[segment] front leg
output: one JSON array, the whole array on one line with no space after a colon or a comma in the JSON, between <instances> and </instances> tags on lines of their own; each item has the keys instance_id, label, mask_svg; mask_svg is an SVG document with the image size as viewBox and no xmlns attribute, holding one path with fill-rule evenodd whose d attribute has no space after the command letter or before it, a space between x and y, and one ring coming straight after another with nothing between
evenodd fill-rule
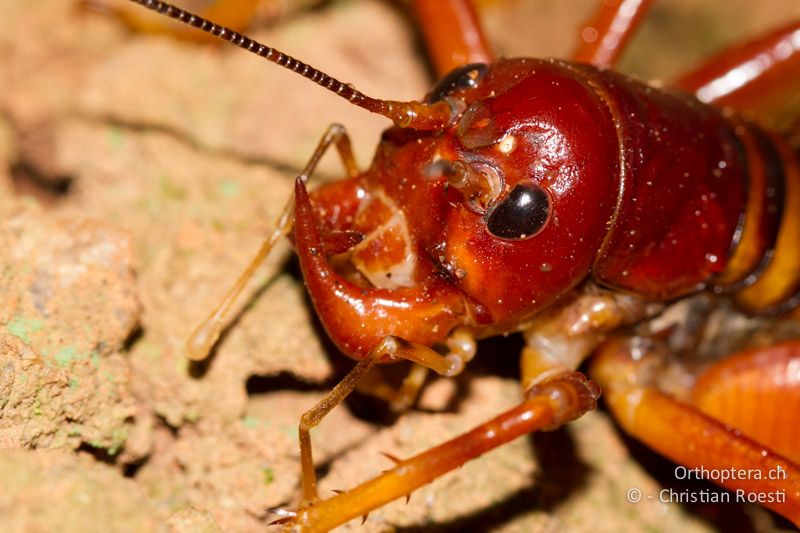
<instances>
[{"instance_id":1,"label":"front leg","mask_svg":"<svg viewBox=\"0 0 800 533\"><path fill-rule=\"evenodd\" d=\"M187 341L186 354L189 359L196 361L202 361L208 356L226 324L229 322L234 305L245 288L252 279L278 241L289 234L293 228L292 211L293 200L290 200L275 224L275 228L263 242L258 252L209 316L196 327ZM306 183L323 156L332 145L336 148L349 179L335 184L327 189L335 194L338 200L347 200L350 205L357 205L357 188L353 186L359 172L352 151L350 139L344 126L332 123L326 130L298 180ZM348 194L353 198L344 198L342 194Z\"/></svg>"},{"instance_id":2,"label":"front leg","mask_svg":"<svg viewBox=\"0 0 800 533\"><path fill-rule=\"evenodd\" d=\"M523 390L527 390L538 383L556 375L575 371L604 339L605 334L622 326L633 324L660 311L664 306L649 303L637 297L601 289L588 283L563 304L539 317L523 331L526 345L522 352L521 369Z\"/></svg>"},{"instance_id":3,"label":"front leg","mask_svg":"<svg viewBox=\"0 0 800 533\"><path fill-rule=\"evenodd\" d=\"M395 388L388 384L383 377L376 372L377 368L370 373L358 384L357 389L360 393L370 395L381 399L387 402L394 413L402 413L409 409L417 399L430 371L429 367L415 362L409 372L403 380L399 388ZM451 332L446 342L448 350L447 358L454 356L461 360L461 366L472 359L475 355L477 350L477 344L473 333L468 328L460 327Z\"/></svg>"},{"instance_id":4,"label":"front leg","mask_svg":"<svg viewBox=\"0 0 800 533\"><path fill-rule=\"evenodd\" d=\"M353 489L307 507L279 521L306 531L326 531L412 492L422 486L490 450L527 433L555 429L593 409L600 390L575 369L603 338L603 333L620 325L637 321L653 310L640 300L587 286L557 310L538 320L526 330L528 345L523 356L522 368L523 402L459 437L405 460L398 460L395 467ZM451 337L449 354L471 359L474 350L459 331ZM371 358L380 357L379 352L373 351L371 357L357 365L367 370L373 363ZM425 352L420 352L413 361L420 363ZM328 397L319 404L328 405ZM304 465L304 480L307 475Z\"/></svg>"},{"instance_id":5,"label":"front leg","mask_svg":"<svg viewBox=\"0 0 800 533\"><path fill-rule=\"evenodd\" d=\"M383 360L405 360L412 361L420 367L436 371L439 375L451 377L460 373L463 369L466 361L461 352L451 351L444 355L440 355L428 347L408 342L394 336L387 336L336 385L328 394L313 407L302 415L299 426L299 435L302 477L302 498L301 509L318 501L317 482L313 464L310 430L319 424L325 416L354 390L362 379L377 362Z\"/></svg>"},{"instance_id":6,"label":"front leg","mask_svg":"<svg viewBox=\"0 0 800 533\"><path fill-rule=\"evenodd\" d=\"M289 529L307 532L320 532L327 531L352 519L361 516L394 500L410 494L418 488L490 450L521 436L536 431L554 429L594 409L600 389L580 373L568 373L548 380L530 389L521 403L468 432L445 443L405 460L398 460L394 468L350 490L315 504L279 521Z\"/></svg>"}]
</instances>

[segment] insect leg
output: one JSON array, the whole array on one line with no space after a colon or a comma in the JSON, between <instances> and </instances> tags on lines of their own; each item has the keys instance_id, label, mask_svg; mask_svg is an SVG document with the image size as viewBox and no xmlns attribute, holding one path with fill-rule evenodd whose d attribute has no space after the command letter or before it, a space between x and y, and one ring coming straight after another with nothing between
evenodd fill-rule
<instances>
[{"instance_id":1,"label":"insect leg","mask_svg":"<svg viewBox=\"0 0 800 533\"><path fill-rule=\"evenodd\" d=\"M358 392L378 398L388 403L393 411L397 413L404 412L413 404L426 380L429 372L428 368L420 365L414 364L397 389L387 382L384 375L379 372L380 368L374 368L357 386Z\"/></svg>"},{"instance_id":2,"label":"insect leg","mask_svg":"<svg viewBox=\"0 0 800 533\"><path fill-rule=\"evenodd\" d=\"M301 510L291 519L281 521L302 531L326 531L412 492L418 488L488 451L525 434L540 430L551 430L579 417L595 407L599 391L596 385L580 373L567 373L552 378L537 385L528 391L523 402L464 434L406 460L400 460L394 468L350 490Z\"/></svg>"},{"instance_id":3,"label":"insect leg","mask_svg":"<svg viewBox=\"0 0 800 533\"><path fill-rule=\"evenodd\" d=\"M721 51L697 68L681 76L676 80L675 85L696 95L701 101L722 107L726 106L741 112L752 112L764 115L784 115L776 118L786 119L785 113L798 103L796 96L800 81L800 21L795 21L776 30L745 43Z\"/></svg>"},{"instance_id":4,"label":"insect leg","mask_svg":"<svg viewBox=\"0 0 800 533\"><path fill-rule=\"evenodd\" d=\"M758 441L769 445L771 449L796 462L800 462L800 364L800 342L795 341L746 351L724 359L699 376L693 388L692 403L705 413L726 424L741 429L743 433Z\"/></svg>"},{"instance_id":5,"label":"insect leg","mask_svg":"<svg viewBox=\"0 0 800 533\"><path fill-rule=\"evenodd\" d=\"M556 375L575 371L581 364L604 339L604 334L625 325L634 323L659 310L661 306L650 306L637 297L604 290L590 284L561 306L536 319L523 333L526 343L520 362L523 391Z\"/></svg>"},{"instance_id":6,"label":"insect leg","mask_svg":"<svg viewBox=\"0 0 800 533\"><path fill-rule=\"evenodd\" d=\"M301 177L307 180L331 145L335 145L348 177L356 177L360 172L357 166L353 153L350 139L345 127L337 123L333 123L327 128L310 159L302 172Z\"/></svg>"},{"instance_id":7,"label":"insect leg","mask_svg":"<svg viewBox=\"0 0 800 533\"><path fill-rule=\"evenodd\" d=\"M393 412L404 412L413 405L429 373L429 368L415 363L404 379L400 387L396 389L387 384L374 370L356 387L359 392L377 397L389 403ZM450 335L446 343L449 349L445 357L452 356L458 357L464 364L473 358L477 350L477 345L474 335L469 331L463 328L457 328Z\"/></svg>"},{"instance_id":8,"label":"insect leg","mask_svg":"<svg viewBox=\"0 0 800 533\"><path fill-rule=\"evenodd\" d=\"M738 501L745 493L764 497L763 504L800 526L800 466L745 436L741 432L703 413L696 407L658 391L649 381L661 371L638 338L624 340L620 339L607 343L593 361L591 373L603 389L607 405L615 418L625 431L668 458L688 468L704 469L711 480L736 494ZM745 475L722 476L715 474L732 471L749 473Z\"/></svg>"},{"instance_id":9,"label":"insect leg","mask_svg":"<svg viewBox=\"0 0 800 533\"><path fill-rule=\"evenodd\" d=\"M205 359L218 339L224 326L227 322L234 303L270 252L278 240L290 233L293 227L292 214L293 200L290 199L275 225L276 229L265 239L256 255L226 294L220 303L206 319L197 326L187 341L186 349L187 357L197 361ZM352 151L350 140L345 128L338 124L333 124L327 129L300 177L306 182L324 154L332 144L336 147L349 176L353 177L359 173Z\"/></svg>"},{"instance_id":10,"label":"insect leg","mask_svg":"<svg viewBox=\"0 0 800 533\"><path fill-rule=\"evenodd\" d=\"M455 68L470 63L492 63L493 55L484 35L474 7L470 0L413 0L412 6L425 41L427 50L438 76L443 76Z\"/></svg>"},{"instance_id":11,"label":"insect leg","mask_svg":"<svg viewBox=\"0 0 800 533\"><path fill-rule=\"evenodd\" d=\"M351 393L366 374L378 361L388 359L405 359L435 371L441 375L452 376L457 375L463 368L464 362L458 354L450 354L443 356L424 346L408 342L394 336L388 336L375 347L366 358L360 361L320 402L302 415L299 427L299 434L302 475L302 508L314 503L318 498L316 475L314 471L310 434L310 430L319 424L328 413Z\"/></svg>"},{"instance_id":12,"label":"insect leg","mask_svg":"<svg viewBox=\"0 0 800 533\"><path fill-rule=\"evenodd\" d=\"M653 0L607 0L598 2L599 7L590 20L582 26L578 45L570 58L575 61L591 64L600 67L609 67L614 65L651 5Z\"/></svg>"}]
</instances>

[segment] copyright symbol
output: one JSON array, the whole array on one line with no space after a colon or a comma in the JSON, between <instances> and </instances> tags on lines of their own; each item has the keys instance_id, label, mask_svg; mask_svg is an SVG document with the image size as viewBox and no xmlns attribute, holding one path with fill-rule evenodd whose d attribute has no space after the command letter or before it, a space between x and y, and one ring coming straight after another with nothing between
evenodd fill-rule
<instances>
[{"instance_id":1,"label":"copyright symbol","mask_svg":"<svg viewBox=\"0 0 800 533\"><path fill-rule=\"evenodd\" d=\"M642 495L641 491L636 488L632 488L627 491L627 498L630 503L637 503L641 501Z\"/></svg>"}]
</instances>

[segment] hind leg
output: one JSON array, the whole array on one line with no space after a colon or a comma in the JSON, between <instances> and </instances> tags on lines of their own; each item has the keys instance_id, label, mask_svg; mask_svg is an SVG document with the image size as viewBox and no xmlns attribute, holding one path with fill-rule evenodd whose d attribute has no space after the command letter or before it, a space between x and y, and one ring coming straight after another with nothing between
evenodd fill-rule
<instances>
[{"instance_id":1,"label":"hind leg","mask_svg":"<svg viewBox=\"0 0 800 533\"><path fill-rule=\"evenodd\" d=\"M470 0L413 0L412 6L430 58L438 77L443 76L455 68L470 63L490 63L494 58L484 34L475 9Z\"/></svg>"},{"instance_id":2,"label":"hind leg","mask_svg":"<svg viewBox=\"0 0 800 533\"><path fill-rule=\"evenodd\" d=\"M788 125L791 117L785 117L785 111L798 107L798 89L800 85L800 22L794 21L776 30L745 43L721 51L697 68L679 77L674 83L679 87L696 95L701 101L721 107L729 107L741 113L751 113L780 120L780 125Z\"/></svg>"},{"instance_id":3,"label":"hind leg","mask_svg":"<svg viewBox=\"0 0 800 533\"><path fill-rule=\"evenodd\" d=\"M616 63L633 34L638 28L653 0L604 0L599 2L599 7L590 20L582 26L578 44L570 59L574 61L591 64L598 67L611 67Z\"/></svg>"},{"instance_id":4,"label":"hind leg","mask_svg":"<svg viewBox=\"0 0 800 533\"><path fill-rule=\"evenodd\" d=\"M748 352L717 364L696 383L695 404L678 400L657 390L652 383L664 370L660 360L647 350L647 341L638 337L608 342L592 362L591 374L601 386L609 409L625 431L668 458L688 468L710 473L711 480L732 492L732 501L756 501L800 525L800 466L795 462L800 440L800 377L800 343ZM780 446L794 454L795 460L776 454L774 449Z\"/></svg>"}]
</instances>

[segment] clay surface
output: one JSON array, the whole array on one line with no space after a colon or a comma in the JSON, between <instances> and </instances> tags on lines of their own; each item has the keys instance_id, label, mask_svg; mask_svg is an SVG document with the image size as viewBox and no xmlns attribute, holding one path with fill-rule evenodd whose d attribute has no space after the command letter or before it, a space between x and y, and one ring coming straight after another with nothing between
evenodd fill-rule
<instances>
[{"instance_id":1,"label":"clay surface","mask_svg":"<svg viewBox=\"0 0 800 533\"><path fill-rule=\"evenodd\" d=\"M269 507L294 505L300 481L296 429L300 415L322 397L353 364L333 349L316 321L288 243L283 243L259 273L207 365L189 365L182 352L189 331L211 310L255 251L290 197L293 181L328 124L340 121L352 134L359 164L366 166L386 121L350 106L307 82L236 49L129 31L111 15L85 12L77 1L39 0L35 2L0 2L0 165L0 480L0 528L4 531L263 531L270 520ZM625 496L632 487L654 495L670 478L668 464L622 437L604 411L595 412L556 432L518 440L415 492L407 505L402 499L370 514L364 531L602 531L707 530L726 523L770 520L762 511L729 506L710 509L652 502L630 505ZM312 434L323 496L365 480L391 465L381 452L406 457L451 438L518 402L516 360L520 342L511 340L482 344L477 362L456 380L432 379L415 409L395 420L379 401L359 397L336 409ZM289 9L269 9L250 31L253 37L281 48L377 97L420 99L432 81L402 2L351 0L302 3ZM766 1L660 1L621 67L644 78L668 79L718 46L800 14L793 0ZM593 7L593 1L481 1L489 36L500 55L567 56L577 27ZM338 178L342 165L329 156L313 181ZM358 520L343 529L359 529Z\"/></svg>"}]
</instances>

